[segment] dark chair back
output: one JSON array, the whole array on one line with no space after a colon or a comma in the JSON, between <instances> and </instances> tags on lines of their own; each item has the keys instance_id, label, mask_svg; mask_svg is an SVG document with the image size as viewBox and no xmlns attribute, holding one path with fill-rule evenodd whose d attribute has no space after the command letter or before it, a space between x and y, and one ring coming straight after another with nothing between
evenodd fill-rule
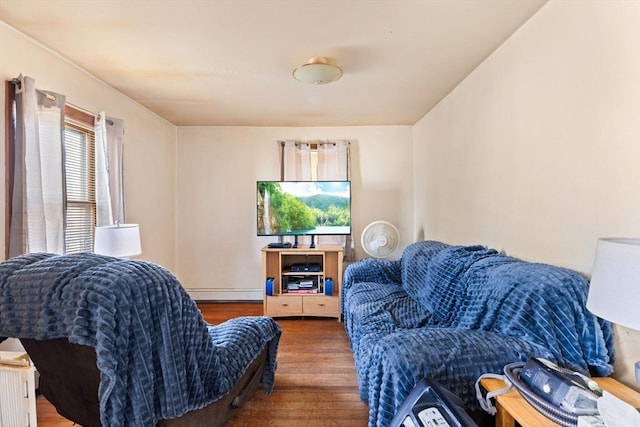
<instances>
[{"instance_id":1,"label":"dark chair back","mask_svg":"<svg viewBox=\"0 0 640 427\"><path fill-rule=\"evenodd\" d=\"M24 339L20 340L26 351L36 367L39 374L39 390L46 399L55 406L58 412L66 418L84 427L100 426L100 415L98 397L98 387L100 380L99 371L96 364L96 354L93 347L70 343L66 338L46 340Z\"/></svg>"}]
</instances>

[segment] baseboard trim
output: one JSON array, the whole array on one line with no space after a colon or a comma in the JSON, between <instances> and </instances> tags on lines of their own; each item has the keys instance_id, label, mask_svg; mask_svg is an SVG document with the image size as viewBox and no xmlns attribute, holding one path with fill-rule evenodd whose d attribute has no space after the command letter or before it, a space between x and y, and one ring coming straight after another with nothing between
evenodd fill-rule
<instances>
[{"instance_id":1,"label":"baseboard trim","mask_svg":"<svg viewBox=\"0 0 640 427\"><path fill-rule=\"evenodd\" d=\"M192 299L196 301L262 301L263 297L263 293L261 289L248 289L244 290L232 289L186 289L187 292Z\"/></svg>"}]
</instances>

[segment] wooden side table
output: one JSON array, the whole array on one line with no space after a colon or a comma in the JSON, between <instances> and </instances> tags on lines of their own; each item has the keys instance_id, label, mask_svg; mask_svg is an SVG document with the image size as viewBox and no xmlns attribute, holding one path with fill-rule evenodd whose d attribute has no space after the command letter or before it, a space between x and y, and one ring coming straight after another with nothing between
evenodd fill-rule
<instances>
[{"instance_id":1,"label":"wooden side table","mask_svg":"<svg viewBox=\"0 0 640 427\"><path fill-rule=\"evenodd\" d=\"M514 427L516 420L523 427L557 427L558 425L540 413L523 398L517 390L514 388L507 393L495 397L496 415L496 427ZM640 405L640 394L632 389L609 377L593 378L603 389L633 406L639 409ZM505 387L505 383L499 379L483 378L480 383L487 392L495 391Z\"/></svg>"}]
</instances>

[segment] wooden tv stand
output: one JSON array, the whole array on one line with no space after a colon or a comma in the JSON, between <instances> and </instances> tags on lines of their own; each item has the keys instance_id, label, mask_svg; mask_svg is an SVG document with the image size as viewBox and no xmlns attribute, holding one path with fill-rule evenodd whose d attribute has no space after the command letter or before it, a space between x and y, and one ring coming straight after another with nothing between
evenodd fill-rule
<instances>
[{"instance_id":1,"label":"wooden tv stand","mask_svg":"<svg viewBox=\"0 0 640 427\"><path fill-rule=\"evenodd\" d=\"M341 294L342 288L343 250L341 246L319 245L313 249L306 246L295 248L263 248L263 299L264 315L274 317L305 316L334 317L341 320ZM327 295L327 279L332 279L333 285L331 295ZM274 278L271 287L271 295L267 295L267 278Z\"/></svg>"}]
</instances>

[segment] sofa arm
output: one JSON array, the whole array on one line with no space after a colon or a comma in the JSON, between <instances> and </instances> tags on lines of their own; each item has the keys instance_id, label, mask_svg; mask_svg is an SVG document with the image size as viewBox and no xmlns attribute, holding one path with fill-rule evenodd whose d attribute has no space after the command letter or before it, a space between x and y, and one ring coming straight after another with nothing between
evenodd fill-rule
<instances>
[{"instance_id":1,"label":"sofa arm","mask_svg":"<svg viewBox=\"0 0 640 427\"><path fill-rule=\"evenodd\" d=\"M364 282L391 283L401 284L401 264L400 260L394 261L367 258L352 264L347 267L344 273L343 280L343 294L347 292L350 287L355 283Z\"/></svg>"}]
</instances>

